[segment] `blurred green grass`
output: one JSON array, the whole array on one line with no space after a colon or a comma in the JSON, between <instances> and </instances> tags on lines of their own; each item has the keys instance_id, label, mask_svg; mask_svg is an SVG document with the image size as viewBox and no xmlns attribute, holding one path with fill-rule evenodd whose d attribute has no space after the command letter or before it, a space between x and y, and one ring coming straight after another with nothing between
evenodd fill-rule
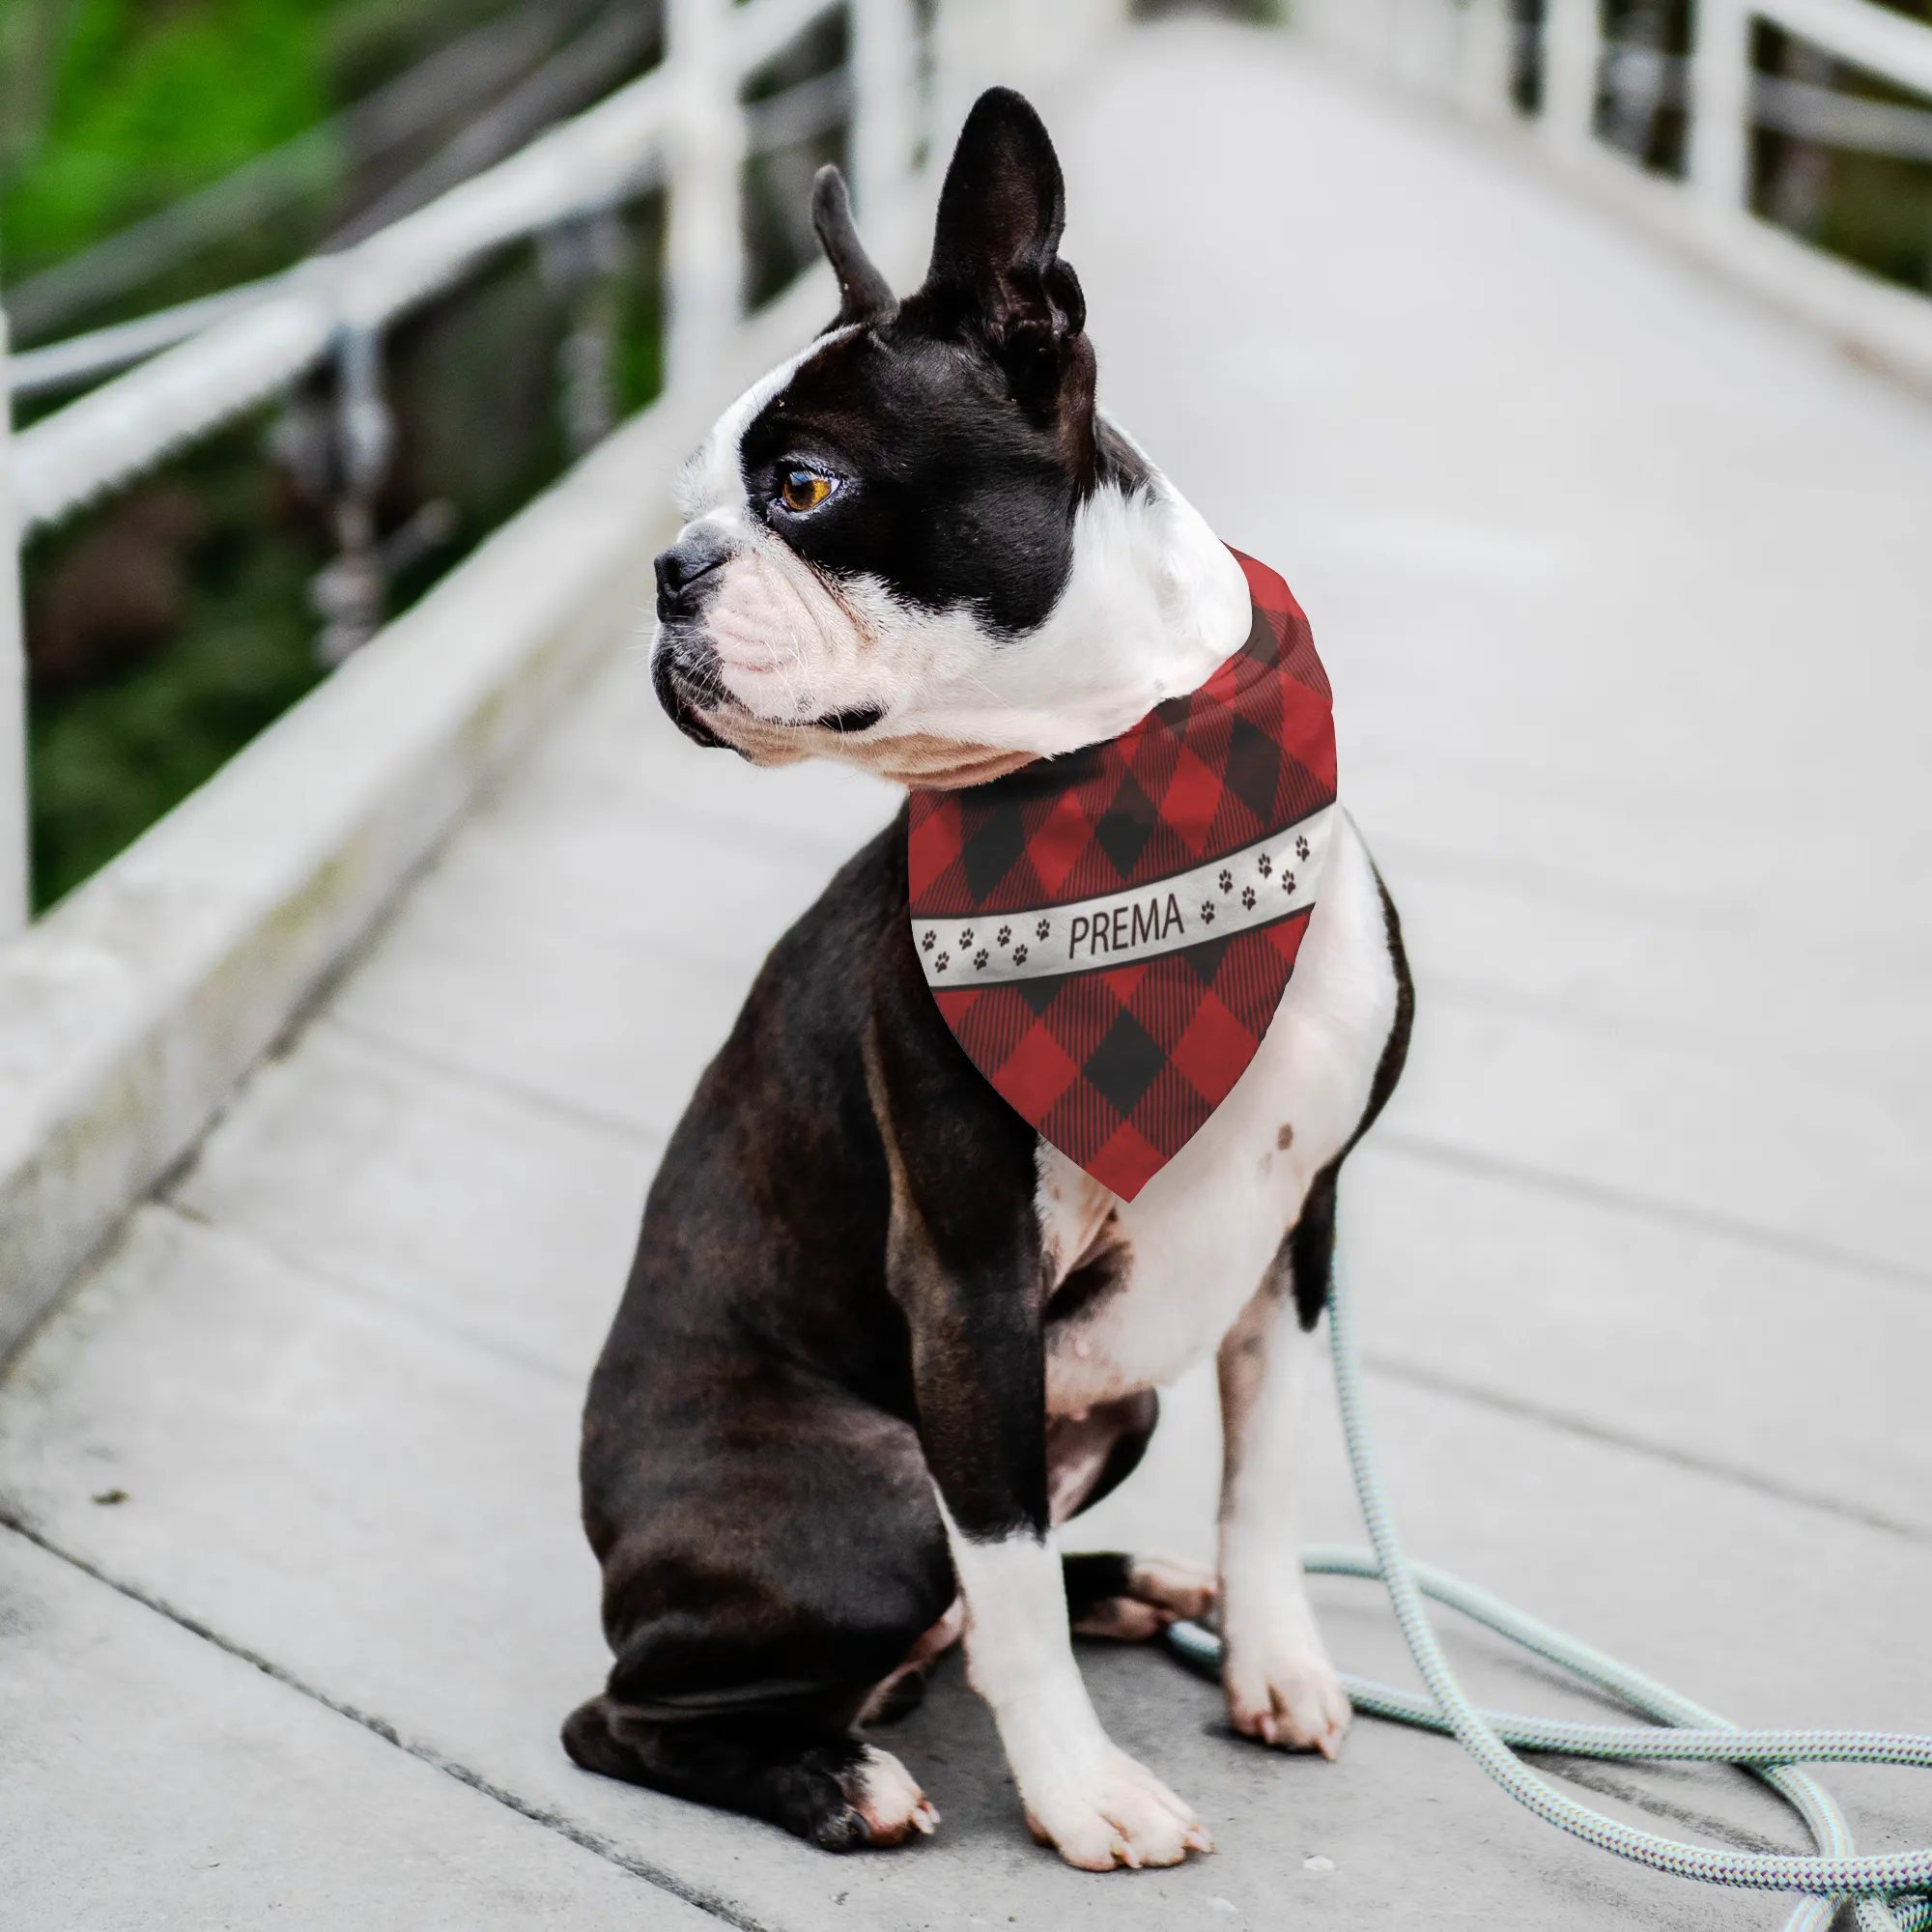
<instances>
[{"instance_id":1,"label":"blurred green grass","mask_svg":"<svg viewBox=\"0 0 1932 1932\"><path fill-rule=\"evenodd\" d=\"M127 492L30 543L22 559L30 648L29 784L35 904L43 910L127 845L320 680L307 583L332 552L325 516L298 497L267 453L272 409L196 444ZM556 363L572 314L526 246L506 252L462 287L400 321L385 342L386 384L398 420L398 448L380 520L391 530L432 499L455 509L455 536L391 580L387 614L405 610L566 469L571 459L560 418ZM620 416L648 404L662 384L660 266L663 201L653 195L630 211L632 265L617 280L615 399ZM161 572L165 636L114 651L115 627L140 626L149 612L111 610L95 626L108 640L78 675L65 674L57 656L65 609L99 606L105 570L135 579ZM157 556L137 525L143 498L191 506ZM327 409L326 378L309 392Z\"/></svg>"},{"instance_id":2,"label":"blurred green grass","mask_svg":"<svg viewBox=\"0 0 1932 1932\"><path fill-rule=\"evenodd\" d=\"M180 199L321 123L470 26L506 10L504 0L0 0L0 272L14 284Z\"/></svg>"},{"instance_id":3,"label":"blurred green grass","mask_svg":"<svg viewBox=\"0 0 1932 1932\"><path fill-rule=\"evenodd\" d=\"M46 99L32 122L39 135L11 175L0 215L12 280L51 263L207 184L317 123L328 113L327 0L206 0L182 8L158 8L132 0L84 0L66 8L47 0L7 0L10 7L70 16L43 81ZM52 20L33 38L42 45L55 29Z\"/></svg>"},{"instance_id":4,"label":"blurred green grass","mask_svg":"<svg viewBox=\"0 0 1932 1932\"><path fill-rule=\"evenodd\" d=\"M292 526L269 499L273 480L257 454L265 424L258 417L211 440L169 468L167 482L192 492L202 525L183 562L179 620L168 645L99 678L35 694L29 712L30 829L37 902L44 907L87 876L192 790L320 680L303 586L327 554L315 532ZM30 593L91 534L82 523L33 547L27 559Z\"/></svg>"}]
</instances>

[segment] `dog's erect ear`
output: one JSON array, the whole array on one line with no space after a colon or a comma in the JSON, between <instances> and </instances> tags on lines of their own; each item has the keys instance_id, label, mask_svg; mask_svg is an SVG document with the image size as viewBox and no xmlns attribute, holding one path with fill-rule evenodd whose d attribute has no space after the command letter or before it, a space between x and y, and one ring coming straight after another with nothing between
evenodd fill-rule
<instances>
[{"instance_id":1,"label":"dog's erect ear","mask_svg":"<svg viewBox=\"0 0 1932 1932\"><path fill-rule=\"evenodd\" d=\"M838 167L827 165L818 170L812 187L811 213L815 232L838 281L842 302L834 327L867 322L895 307L895 299L890 285L867 254L854 224L846 185Z\"/></svg>"},{"instance_id":2,"label":"dog's erect ear","mask_svg":"<svg viewBox=\"0 0 1932 1932\"><path fill-rule=\"evenodd\" d=\"M1044 126L1029 102L1010 89L993 88L981 95L966 120L942 187L926 288L968 313L1021 388L1055 385L1065 349L1084 329L1085 303L1076 275L1056 254L1065 216L1062 170Z\"/></svg>"}]
</instances>

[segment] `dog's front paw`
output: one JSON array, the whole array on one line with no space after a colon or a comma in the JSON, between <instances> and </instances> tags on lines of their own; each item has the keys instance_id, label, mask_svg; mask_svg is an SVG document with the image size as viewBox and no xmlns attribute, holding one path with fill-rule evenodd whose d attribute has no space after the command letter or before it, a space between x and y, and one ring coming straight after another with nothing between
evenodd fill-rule
<instances>
[{"instance_id":1,"label":"dog's front paw","mask_svg":"<svg viewBox=\"0 0 1932 1932\"><path fill-rule=\"evenodd\" d=\"M1038 1841L1055 1846L1068 1863L1088 1871L1181 1863L1189 1850L1208 1853L1214 1849L1210 1834L1192 1809L1134 1759L1108 1744L1079 1767L1056 1774L1021 1790L1029 1828Z\"/></svg>"},{"instance_id":2,"label":"dog's front paw","mask_svg":"<svg viewBox=\"0 0 1932 1932\"><path fill-rule=\"evenodd\" d=\"M1339 1756L1353 1711L1335 1668L1318 1643L1305 1638L1283 1636L1255 1642L1229 1641L1225 1656L1223 1678L1232 1721L1238 1732L1283 1748L1317 1749L1331 1761Z\"/></svg>"}]
</instances>

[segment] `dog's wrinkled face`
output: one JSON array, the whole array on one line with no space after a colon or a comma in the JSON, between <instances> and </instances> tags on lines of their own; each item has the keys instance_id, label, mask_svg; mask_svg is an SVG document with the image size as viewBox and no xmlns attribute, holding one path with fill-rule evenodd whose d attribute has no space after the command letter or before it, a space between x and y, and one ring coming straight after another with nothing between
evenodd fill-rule
<instances>
[{"instance_id":1,"label":"dog's wrinkled face","mask_svg":"<svg viewBox=\"0 0 1932 1932\"><path fill-rule=\"evenodd\" d=\"M731 745L759 764L834 754L917 784L966 784L1122 730L1163 697L1195 686L1242 640L1249 619L1240 571L1195 514L1094 410L1094 365L1078 280L1056 253L1064 216L1061 174L1043 127L1019 96L994 89L970 115L943 187L927 281L900 303L860 248L837 172L820 175L813 213L843 296L838 322L805 354L767 377L724 415L681 479L682 535L658 560L657 690L669 714L699 743Z\"/></svg>"}]
</instances>

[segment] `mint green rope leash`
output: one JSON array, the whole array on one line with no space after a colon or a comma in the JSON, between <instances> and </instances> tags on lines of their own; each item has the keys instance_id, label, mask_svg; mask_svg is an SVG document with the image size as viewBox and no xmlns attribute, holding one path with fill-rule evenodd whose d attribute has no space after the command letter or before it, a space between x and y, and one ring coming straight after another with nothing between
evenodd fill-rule
<instances>
[{"instance_id":1,"label":"mint green rope leash","mask_svg":"<svg viewBox=\"0 0 1932 1932\"><path fill-rule=\"evenodd\" d=\"M1342 1680L1357 1710L1455 1736L1494 1781L1536 1815L1579 1838L1656 1870L1725 1886L1808 1894L1790 1917L1784 1932L1825 1932L1840 1900L1853 1899L1861 1932L1921 1932L1932 1925L1932 1900L1901 1895L1932 1890L1932 1849L1859 1857L1848 1825L1828 1793L1795 1764L1835 1762L1932 1767L1932 1737L1829 1730L1745 1731L1630 1667L1514 1608L1484 1590L1404 1555L1377 1460L1367 1417L1349 1286L1338 1254L1329 1306L1335 1379L1350 1458L1374 1553L1321 1546L1303 1555L1309 1573L1381 1578L1429 1698L1348 1675ZM1559 1794L1515 1756L1510 1746L1600 1758L1726 1762L1747 1769L1795 1809L1819 1848L1815 1856L1762 1854L1690 1845L1630 1827ZM1433 1597L1656 1721L1656 1726L1578 1723L1480 1710L1469 1702L1441 1649L1423 1603ZM1167 1633L1172 1648L1204 1674L1219 1674L1220 1639L1196 1624L1180 1623Z\"/></svg>"}]
</instances>

